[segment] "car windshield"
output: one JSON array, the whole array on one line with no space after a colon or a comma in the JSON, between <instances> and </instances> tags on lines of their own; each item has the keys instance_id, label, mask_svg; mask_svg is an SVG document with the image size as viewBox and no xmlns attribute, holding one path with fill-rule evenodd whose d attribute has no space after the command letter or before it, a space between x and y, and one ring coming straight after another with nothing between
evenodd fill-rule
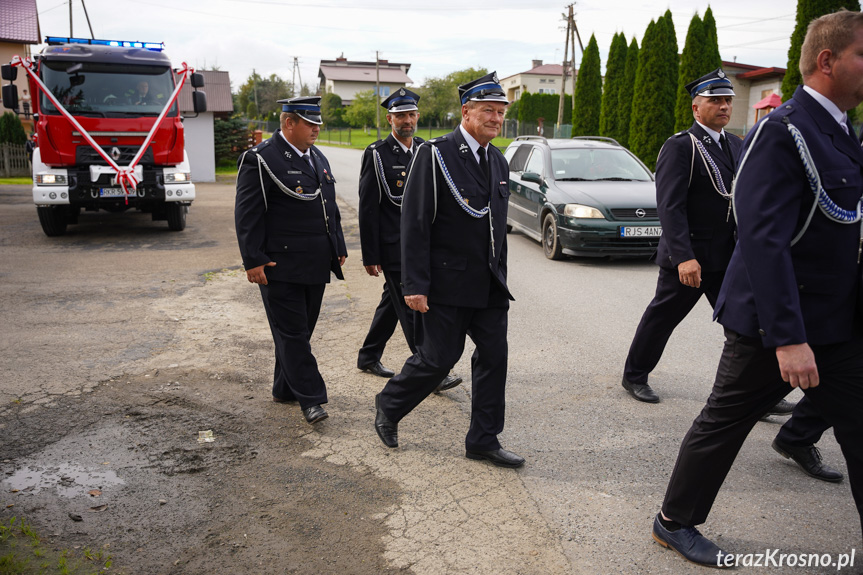
<instances>
[{"instance_id":1,"label":"car windshield","mask_svg":"<svg viewBox=\"0 0 863 575\"><path fill-rule=\"evenodd\" d=\"M51 62L43 62L42 71L43 81L67 111L75 115L103 117L124 117L157 116L169 100L174 88L174 80L172 70L165 66L134 66L99 63ZM43 93L41 105L42 111L47 114L59 114L58 110ZM167 115L174 116L178 113L176 102Z\"/></svg>"},{"instance_id":2,"label":"car windshield","mask_svg":"<svg viewBox=\"0 0 863 575\"><path fill-rule=\"evenodd\" d=\"M651 181L651 174L635 159L625 149L591 148L565 148L551 150L551 159L554 179L560 181Z\"/></svg>"}]
</instances>

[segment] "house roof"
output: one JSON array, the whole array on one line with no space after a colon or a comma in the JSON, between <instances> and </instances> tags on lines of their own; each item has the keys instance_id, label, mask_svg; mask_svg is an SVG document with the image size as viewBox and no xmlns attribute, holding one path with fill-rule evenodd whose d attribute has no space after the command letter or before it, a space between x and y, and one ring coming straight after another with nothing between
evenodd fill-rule
<instances>
[{"instance_id":1,"label":"house roof","mask_svg":"<svg viewBox=\"0 0 863 575\"><path fill-rule=\"evenodd\" d=\"M543 64L526 71L510 75L502 78L502 81L512 78L519 75L532 75L553 76L558 77L562 76L563 70L563 64ZM567 68L567 76L571 75L572 71L570 65Z\"/></svg>"},{"instance_id":2,"label":"house roof","mask_svg":"<svg viewBox=\"0 0 863 575\"><path fill-rule=\"evenodd\" d=\"M771 77L776 77L783 78L786 72L786 68L771 67L766 68L760 68L737 74L737 78L748 79L748 80L765 79Z\"/></svg>"},{"instance_id":3,"label":"house roof","mask_svg":"<svg viewBox=\"0 0 863 575\"><path fill-rule=\"evenodd\" d=\"M0 41L13 43L30 44L39 44L39 33L36 0L1 0L0 5Z\"/></svg>"},{"instance_id":4,"label":"house roof","mask_svg":"<svg viewBox=\"0 0 863 575\"><path fill-rule=\"evenodd\" d=\"M375 82L377 77L374 65L370 66L336 65L324 65L323 62L319 69L319 76L327 80L338 81L365 82ZM412 83L406 72L399 68L386 68L382 67L379 69L380 81L385 83L406 84Z\"/></svg>"},{"instance_id":5,"label":"house roof","mask_svg":"<svg viewBox=\"0 0 863 575\"><path fill-rule=\"evenodd\" d=\"M232 112L233 110L229 72L223 71L204 70L200 72L204 75L205 85L201 90L205 92L207 96L207 111L216 113L223 112ZM192 112L193 110L191 94L193 90L191 86L191 82L187 80L182 89L178 98L181 112Z\"/></svg>"}]
</instances>

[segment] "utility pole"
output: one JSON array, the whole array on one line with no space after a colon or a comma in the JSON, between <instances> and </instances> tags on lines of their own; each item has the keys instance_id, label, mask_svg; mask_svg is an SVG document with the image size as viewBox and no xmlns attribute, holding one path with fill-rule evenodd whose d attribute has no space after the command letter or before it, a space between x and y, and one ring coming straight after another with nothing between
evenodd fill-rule
<instances>
[{"instance_id":1,"label":"utility pole","mask_svg":"<svg viewBox=\"0 0 863 575\"><path fill-rule=\"evenodd\" d=\"M292 83L292 90L293 96L301 95L302 89L302 82L300 70L297 57L294 57L293 60ZM296 87L297 85L293 78L295 77L299 80L300 90L298 91Z\"/></svg>"},{"instance_id":2,"label":"utility pole","mask_svg":"<svg viewBox=\"0 0 863 575\"><path fill-rule=\"evenodd\" d=\"M255 70L253 67L253 74L252 78L253 80L253 90L255 106L256 106L255 111L256 115L260 116L260 110L258 106L257 88L256 81L257 75Z\"/></svg>"},{"instance_id":3,"label":"utility pole","mask_svg":"<svg viewBox=\"0 0 863 575\"><path fill-rule=\"evenodd\" d=\"M70 37L74 37L73 27L72 8L72 0L69 0L69 15L70 33Z\"/></svg>"},{"instance_id":4,"label":"utility pole","mask_svg":"<svg viewBox=\"0 0 863 575\"><path fill-rule=\"evenodd\" d=\"M377 139L380 140L381 139L380 128L380 87L379 64L379 51L376 51L376 107L375 105L376 113L376 123Z\"/></svg>"},{"instance_id":5,"label":"utility pole","mask_svg":"<svg viewBox=\"0 0 863 575\"><path fill-rule=\"evenodd\" d=\"M572 110L574 115L576 111L575 106L576 73L575 62L575 37L578 37L582 58L584 53L584 49L578 31L574 15L573 7L570 5L570 14L572 30L571 37L571 43L573 59L572 88Z\"/></svg>"},{"instance_id":6,"label":"utility pole","mask_svg":"<svg viewBox=\"0 0 863 575\"><path fill-rule=\"evenodd\" d=\"M82 5L90 32L91 35L91 39L95 39L95 38L92 27L86 7L85 1L81 0Z\"/></svg>"},{"instance_id":7,"label":"utility pole","mask_svg":"<svg viewBox=\"0 0 863 575\"><path fill-rule=\"evenodd\" d=\"M563 122L566 81L568 58L568 52L570 41L572 17L572 4L568 6L569 10L569 14L563 14L567 21L567 25L565 37L565 52L563 62L561 80L561 91L559 99L559 105L557 121L558 131Z\"/></svg>"}]
</instances>

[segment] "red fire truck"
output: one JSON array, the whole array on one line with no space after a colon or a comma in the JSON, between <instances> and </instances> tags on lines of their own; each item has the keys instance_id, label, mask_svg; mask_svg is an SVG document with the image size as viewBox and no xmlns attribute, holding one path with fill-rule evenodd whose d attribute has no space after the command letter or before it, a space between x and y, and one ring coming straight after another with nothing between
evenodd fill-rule
<instances>
[{"instance_id":1,"label":"red fire truck","mask_svg":"<svg viewBox=\"0 0 863 575\"><path fill-rule=\"evenodd\" d=\"M137 185L123 187L116 171L103 156L109 156L118 167L125 168L131 164L158 118L170 101L176 85L175 73L160 43L152 43L48 37L43 51L34 57L32 70L60 104L79 124L81 131L66 116L28 73L37 144L33 154L33 196L43 231L50 237L64 234L69 223L76 223L81 210L121 212L131 208L152 214L152 220L167 220L169 230L180 231L185 228L187 210L196 196L184 143L184 128L176 99L170 106L132 172ZM206 111L206 95L199 89L204 83L202 74L191 74L193 108L196 114ZM4 107L18 111L17 87L11 83L2 87ZM19 66L2 65L2 79L15 81ZM101 148L101 153L91 146L83 131Z\"/></svg>"}]
</instances>

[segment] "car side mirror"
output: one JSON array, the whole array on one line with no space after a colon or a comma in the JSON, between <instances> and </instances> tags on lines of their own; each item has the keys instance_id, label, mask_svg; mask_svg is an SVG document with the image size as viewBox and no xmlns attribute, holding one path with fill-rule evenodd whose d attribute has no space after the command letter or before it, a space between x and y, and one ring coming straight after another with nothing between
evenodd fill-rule
<instances>
[{"instance_id":1,"label":"car side mirror","mask_svg":"<svg viewBox=\"0 0 863 575\"><path fill-rule=\"evenodd\" d=\"M537 173L533 172L524 172L522 175L522 180L535 183L542 185L543 183L543 179L541 175Z\"/></svg>"},{"instance_id":2,"label":"car side mirror","mask_svg":"<svg viewBox=\"0 0 863 575\"><path fill-rule=\"evenodd\" d=\"M193 88L200 88L204 87L205 83L203 74L199 73L192 73L191 76L191 84Z\"/></svg>"},{"instance_id":3,"label":"car side mirror","mask_svg":"<svg viewBox=\"0 0 863 575\"><path fill-rule=\"evenodd\" d=\"M12 84L2 85L2 99L4 107L13 110L17 112L18 108L18 89L16 85Z\"/></svg>"},{"instance_id":4,"label":"car side mirror","mask_svg":"<svg viewBox=\"0 0 863 575\"><path fill-rule=\"evenodd\" d=\"M4 65L0 66L0 76L4 80L10 81L11 82L17 80L17 68L9 64Z\"/></svg>"},{"instance_id":5,"label":"car side mirror","mask_svg":"<svg viewBox=\"0 0 863 575\"><path fill-rule=\"evenodd\" d=\"M192 92L192 97L193 109L196 114L206 112L207 106L206 94L203 92L197 91Z\"/></svg>"}]
</instances>

